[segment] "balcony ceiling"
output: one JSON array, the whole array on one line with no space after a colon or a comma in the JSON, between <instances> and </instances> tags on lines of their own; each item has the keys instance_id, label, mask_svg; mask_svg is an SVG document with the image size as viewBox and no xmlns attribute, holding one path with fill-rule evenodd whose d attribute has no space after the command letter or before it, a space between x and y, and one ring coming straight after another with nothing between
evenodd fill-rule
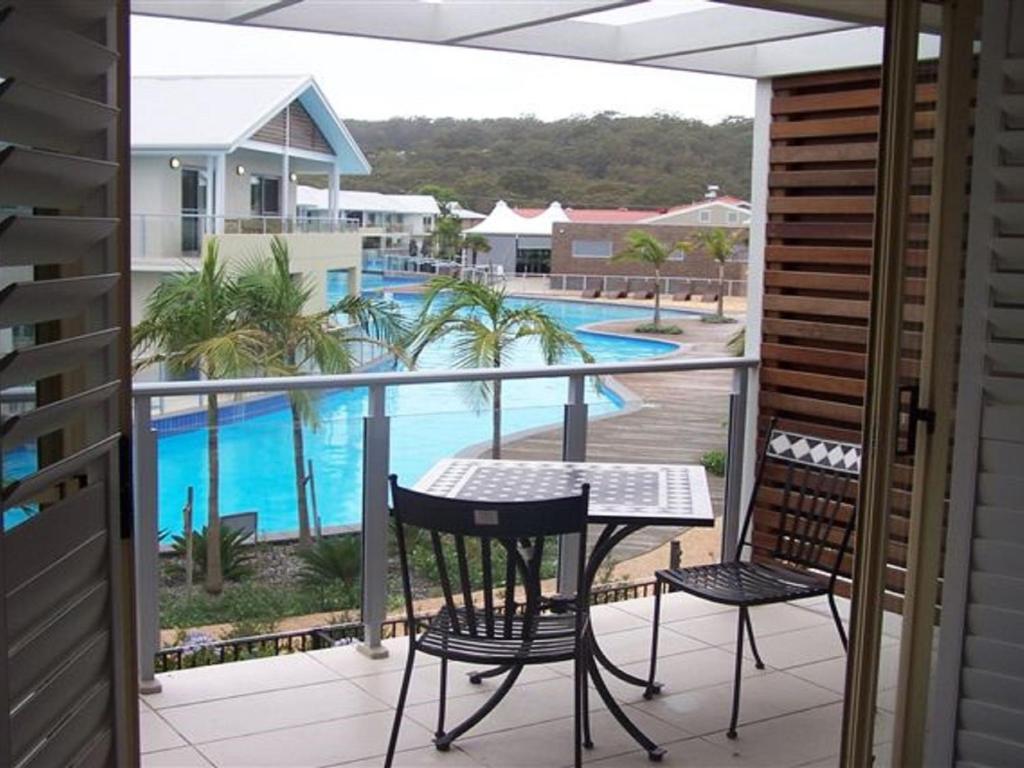
<instances>
[{"instance_id":1,"label":"balcony ceiling","mask_svg":"<svg viewBox=\"0 0 1024 768\"><path fill-rule=\"evenodd\" d=\"M131 0L133 13L212 22L466 47L755 78L876 64L881 61L884 0L735 0L726 3L703 0L513 0L499 3L489 0L210 0ZM938 54L939 5L928 5L923 15L922 58Z\"/></svg>"}]
</instances>

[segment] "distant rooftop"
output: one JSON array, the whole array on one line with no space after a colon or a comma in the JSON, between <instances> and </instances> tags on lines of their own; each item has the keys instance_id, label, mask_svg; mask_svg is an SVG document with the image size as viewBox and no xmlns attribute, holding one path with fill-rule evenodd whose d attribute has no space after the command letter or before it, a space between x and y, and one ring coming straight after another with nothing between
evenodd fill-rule
<instances>
[{"instance_id":1,"label":"distant rooftop","mask_svg":"<svg viewBox=\"0 0 1024 768\"><path fill-rule=\"evenodd\" d=\"M638 209L616 208L578 208L566 207L564 210L570 222L577 223L626 223L640 221L664 213L666 209ZM515 213L526 218L532 218L542 213L546 209L534 208L514 208Z\"/></svg>"},{"instance_id":2,"label":"distant rooftop","mask_svg":"<svg viewBox=\"0 0 1024 768\"><path fill-rule=\"evenodd\" d=\"M428 195L387 194L373 191L351 190L340 190L338 194L338 210L430 215L440 215L440 209L435 199ZM327 210L328 204L328 193L326 189L318 189L300 185L297 195L297 205Z\"/></svg>"}]
</instances>

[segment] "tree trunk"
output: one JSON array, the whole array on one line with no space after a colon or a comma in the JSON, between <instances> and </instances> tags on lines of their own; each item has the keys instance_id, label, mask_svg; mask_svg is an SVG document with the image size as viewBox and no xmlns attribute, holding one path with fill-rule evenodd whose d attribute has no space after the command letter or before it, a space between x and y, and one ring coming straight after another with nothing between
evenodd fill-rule
<instances>
[{"instance_id":1,"label":"tree trunk","mask_svg":"<svg viewBox=\"0 0 1024 768\"><path fill-rule=\"evenodd\" d=\"M717 314L720 318L724 316L724 290L725 286L724 273L724 263L719 262L718 266L719 280L719 289L717 299Z\"/></svg>"},{"instance_id":2,"label":"tree trunk","mask_svg":"<svg viewBox=\"0 0 1024 768\"><path fill-rule=\"evenodd\" d=\"M211 594L219 594L223 588L223 579L220 538L221 528L219 510L219 408L216 394L208 394L207 399L207 436L208 458L208 487L205 590Z\"/></svg>"},{"instance_id":3,"label":"tree trunk","mask_svg":"<svg viewBox=\"0 0 1024 768\"><path fill-rule=\"evenodd\" d=\"M492 459L500 459L501 455L501 408L502 404L501 400L502 394L501 390L502 384L501 380L496 380L493 385L492 422Z\"/></svg>"},{"instance_id":4,"label":"tree trunk","mask_svg":"<svg viewBox=\"0 0 1024 768\"><path fill-rule=\"evenodd\" d=\"M312 541L308 506L305 488L305 473L304 440L302 420L297 404L290 401L293 445L294 472L297 496L297 508L300 546L305 547L309 546Z\"/></svg>"},{"instance_id":5,"label":"tree trunk","mask_svg":"<svg viewBox=\"0 0 1024 768\"><path fill-rule=\"evenodd\" d=\"M661 295L660 274L660 270L655 270L654 306L654 323L655 327L660 327L660 299Z\"/></svg>"}]
</instances>

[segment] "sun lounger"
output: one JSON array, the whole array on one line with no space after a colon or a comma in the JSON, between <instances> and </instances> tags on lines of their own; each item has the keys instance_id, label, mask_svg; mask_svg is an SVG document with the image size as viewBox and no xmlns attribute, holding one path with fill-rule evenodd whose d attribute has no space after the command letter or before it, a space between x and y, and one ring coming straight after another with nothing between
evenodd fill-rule
<instances>
[{"instance_id":1,"label":"sun lounger","mask_svg":"<svg viewBox=\"0 0 1024 768\"><path fill-rule=\"evenodd\" d=\"M717 302L719 297L717 293L705 293L702 297L702 301L706 303L713 303Z\"/></svg>"},{"instance_id":2,"label":"sun lounger","mask_svg":"<svg viewBox=\"0 0 1024 768\"><path fill-rule=\"evenodd\" d=\"M625 290L617 290L605 294L605 298L618 299L623 299L628 297L628 292Z\"/></svg>"},{"instance_id":3,"label":"sun lounger","mask_svg":"<svg viewBox=\"0 0 1024 768\"><path fill-rule=\"evenodd\" d=\"M581 298L599 298L601 295L601 291L598 289L586 289L581 292Z\"/></svg>"},{"instance_id":4,"label":"sun lounger","mask_svg":"<svg viewBox=\"0 0 1024 768\"><path fill-rule=\"evenodd\" d=\"M643 300L652 299L654 296L654 292L649 290L641 290L635 291L632 295L632 299Z\"/></svg>"},{"instance_id":5,"label":"sun lounger","mask_svg":"<svg viewBox=\"0 0 1024 768\"><path fill-rule=\"evenodd\" d=\"M672 297L674 301L685 302L692 300L692 293L689 291L676 292Z\"/></svg>"}]
</instances>

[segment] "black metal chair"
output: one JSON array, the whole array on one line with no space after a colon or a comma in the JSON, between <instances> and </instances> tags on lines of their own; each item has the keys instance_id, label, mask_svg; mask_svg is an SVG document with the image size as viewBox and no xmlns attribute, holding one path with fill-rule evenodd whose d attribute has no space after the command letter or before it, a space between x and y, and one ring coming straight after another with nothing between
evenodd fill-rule
<instances>
[{"instance_id":1,"label":"black metal chair","mask_svg":"<svg viewBox=\"0 0 1024 768\"><path fill-rule=\"evenodd\" d=\"M655 680L662 588L681 591L721 604L739 607L732 709L728 738L736 738L745 629L758 670L765 668L756 645L749 607L826 595L843 647L847 649L847 637L834 600L834 586L848 549L854 523L855 507L847 498L860 471L861 449L856 445L777 430L772 421L759 463L755 483L733 559L716 564L657 571L650 671L645 699L657 692ZM772 505L773 532L756 534L751 542L747 540L758 491L766 485L771 489L761 498ZM751 560L741 560L745 546L751 549Z\"/></svg>"},{"instance_id":2,"label":"black metal chair","mask_svg":"<svg viewBox=\"0 0 1024 768\"><path fill-rule=\"evenodd\" d=\"M541 569L546 537L586 533L589 486L584 484L580 496L525 502L485 502L437 497L402 488L394 475L390 476L395 527L409 631L409 650L384 768L392 764L417 651L440 658L440 694L435 746L445 752L453 741L482 720L505 697L525 666L572 660L574 664L574 726L575 766L581 766L582 726L586 696L586 642L589 613L585 594L572 596L571 612L542 614ZM476 712L452 729L445 730L447 664L451 660L508 670L503 681ZM409 527L429 537L444 604L420 636L416 636L409 545ZM579 584L584 583L585 555L581 547L576 567Z\"/></svg>"}]
</instances>

